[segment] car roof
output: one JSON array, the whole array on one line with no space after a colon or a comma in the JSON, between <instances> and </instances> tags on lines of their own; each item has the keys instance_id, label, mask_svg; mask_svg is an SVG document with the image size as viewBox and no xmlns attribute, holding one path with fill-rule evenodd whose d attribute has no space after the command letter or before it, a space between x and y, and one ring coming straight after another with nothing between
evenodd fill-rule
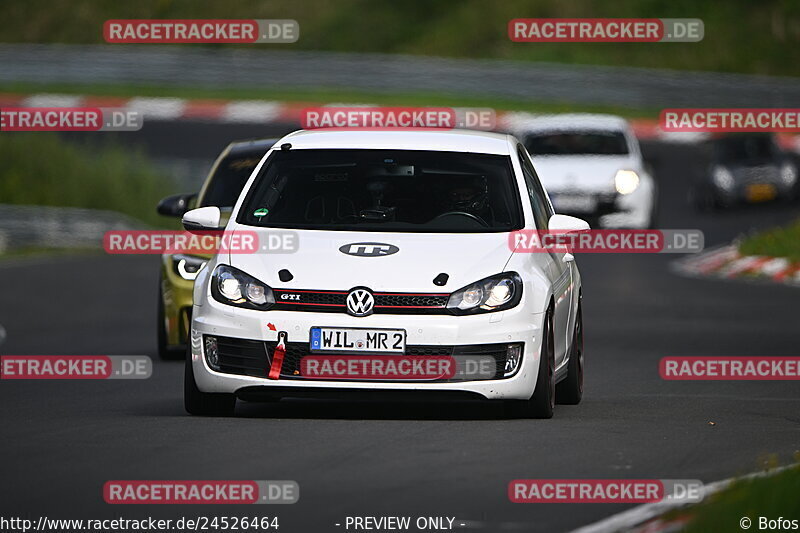
<instances>
[{"instance_id":1,"label":"car roof","mask_svg":"<svg viewBox=\"0 0 800 533\"><path fill-rule=\"evenodd\" d=\"M292 149L383 149L464 152L505 155L509 155L513 145L511 135L472 130L384 130L380 131L368 130L346 130L320 129L318 130L300 130L284 137L278 142L282 145L289 143Z\"/></svg>"},{"instance_id":2,"label":"car roof","mask_svg":"<svg viewBox=\"0 0 800 533\"><path fill-rule=\"evenodd\" d=\"M256 139L234 141L229 144L227 148L227 155L246 155L258 153L260 155L262 155L274 145L278 139L274 138L260 138Z\"/></svg>"},{"instance_id":3,"label":"car roof","mask_svg":"<svg viewBox=\"0 0 800 533\"><path fill-rule=\"evenodd\" d=\"M504 118L509 129L516 132L553 131L564 130L605 130L626 131L629 126L627 120L619 116L607 114L573 113L536 115L527 113L514 113Z\"/></svg>"}]
</instances>

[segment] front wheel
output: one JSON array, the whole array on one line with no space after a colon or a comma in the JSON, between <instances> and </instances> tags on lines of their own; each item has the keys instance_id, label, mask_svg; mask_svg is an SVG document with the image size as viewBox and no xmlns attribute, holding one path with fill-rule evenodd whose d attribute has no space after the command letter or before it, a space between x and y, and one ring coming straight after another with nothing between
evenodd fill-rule
<instances>
[{"instance_id":1,"label":"front wheel","mask_svg":"<svg viewBox=\"0 0 800 533\"><path fill-rule=\"evenodd\" d=\"M582 320L582 311L579 304L577 313L571 348L568 363L568 373L565 379L556 386L556 399L559 404L576 405L580 403L583 391L584 371L583 335Z\"/></svg>"},{"instance_id":2,"label":"front wheel","mask_svg":"<svg viewBox=\"0 0 800 533\"><path fill-rule=\"evenodd\" d=\"M191 350L187 347L185 363L184 384L184 405L187 412L192 415L207 416L231 416L234 412L236 399L234 394L214 393L206 393L199 390L195 380L191 358Z\"/></svg>"},{"instance_id":3,"label":"front wheel","mask_svg":"<svg viewBox=\"0 0 800 533\"><path fill-rule=\"evenodd\" d=\"M542 338L540 363L535 391L529 400L507 400L506 405L506 413L513 417L548 419L553 417L555 398L555 360L552 309L549 309L545 316Z\"/></svg>"}]
</instances>

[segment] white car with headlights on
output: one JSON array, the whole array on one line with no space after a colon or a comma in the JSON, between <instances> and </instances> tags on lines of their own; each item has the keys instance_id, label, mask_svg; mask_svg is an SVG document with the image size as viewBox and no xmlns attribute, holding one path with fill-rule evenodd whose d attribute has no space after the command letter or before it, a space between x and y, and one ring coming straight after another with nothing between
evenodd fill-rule
<instances>
[{"instance_id":1,"label":"white car with headlights on","mask_svg":"<svg viewBox=\"0 0 800 533\"><path fill-rule=\"evenodd\" d=\"M578 404L583 392L583 355L580 275L573 256L565 253L515 253L515 232L521 230L582 231L590 228L584 220L556 214L523 145L511 135L469 131L316 131L295 132L278 141L253 171L224 229L228 235L255 234L259 243L285 242L287 248L263 253L220 252L197 274L185 377L185 406L189 413L201 415L231 414L237 400L253 401L297 397L380 397L500 400L515 415L551 418L555 403ZM186 212L183 225L190 231L220 229L220 212L213 206Z\"/></svg>"},{"instance_id":2,"label":"white car with headlights on","mask_svg":"<svg viewBox=\"0 0 800 533\"><path fill-rule=\"evenodd\" d=\"M519 114L508 117L508 129L521 139L531 156L544 186L548 191L557 212L586 218L595 226L602 228L646 229L654 227L657 209L657 187L652 174L643 160L638 141L627 121L618 116L589 114L535 115Z\"/></svg>"}]
</instances>

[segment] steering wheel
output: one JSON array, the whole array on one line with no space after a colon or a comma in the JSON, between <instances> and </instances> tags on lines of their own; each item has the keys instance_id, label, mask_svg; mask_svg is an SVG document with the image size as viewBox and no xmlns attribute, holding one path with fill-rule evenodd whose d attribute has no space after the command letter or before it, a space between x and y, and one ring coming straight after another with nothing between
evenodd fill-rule
<instances>
[{"instance_id":1,"label":"steering wheel","mask_svg":"<svg viewBox=\"0 0 800 533\"><path fill-rule=\"evenodd\" d=\"M488 223L480 217L471 213L462 211L450 211L441 214L435 217L432 222L447 216L455 215L459 215L468 217L472 219L480 224L485 227L489 227Z\"/></svg>"}]
</instances>

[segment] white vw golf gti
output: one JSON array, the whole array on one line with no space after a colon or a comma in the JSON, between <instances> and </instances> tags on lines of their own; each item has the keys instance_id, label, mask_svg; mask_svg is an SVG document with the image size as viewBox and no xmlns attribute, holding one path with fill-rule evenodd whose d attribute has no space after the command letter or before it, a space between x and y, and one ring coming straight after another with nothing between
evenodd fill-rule
<instances>
[{"instance_id":1,"label":"white vw golf gti","mask_svg":"<svg viewBox=\"0 0 800 533\"><path fill-rule=\"evenodd\" d=\"M291 249L259 248L257 253L220 252L197 274L185 377L185 406L190 414L223 415L232 413L237 399L253 401L295 397L335 397L466 398L502 401L513 416L551 418L555 403L578 404L583 387L581 280L573 255L566 253L514 253L514 232L521 230L582 231L590 228L584 220L556 214L524 147L514 136L472 131L298 131L279 140L257 166L243 190L224 229L229 235L254 234L259 245L276 236ZM189 231L221 229L219 208L205 207L187 212L182 220Z\"/></svg>"}]
</instances>

